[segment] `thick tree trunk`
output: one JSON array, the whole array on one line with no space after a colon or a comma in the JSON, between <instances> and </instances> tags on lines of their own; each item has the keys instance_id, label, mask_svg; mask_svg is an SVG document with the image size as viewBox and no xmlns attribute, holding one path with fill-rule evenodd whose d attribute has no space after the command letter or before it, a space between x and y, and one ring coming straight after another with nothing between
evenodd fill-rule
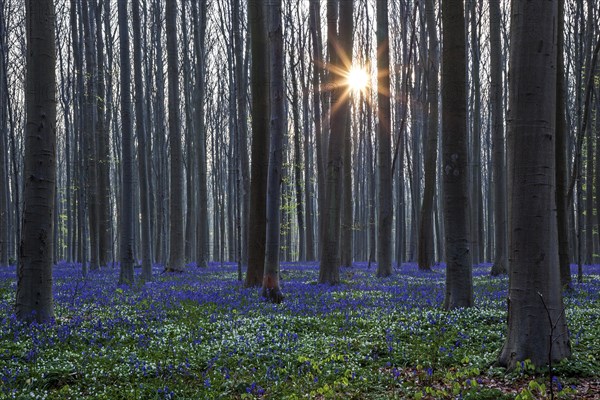
<instances>
[{"instance_id":1,"label":"thick tree trunk","mask_svg":"<svg viewBox=\"0 0 600 400\"><path fill-rule=\"evenodd\" d=\"M266 201L269 134L269 94L267 41L265 14L265 10L260 1L254 0L248 0L248 16L251 40L251 51L252 55L251 72L252 116L251 182L250 193L250 213L248 229L253 233L248 235L248 265L245 283L247 287L259 286L263 284L263 277L265 257L266 223Z\"/></svg>"},{"instance_id":2,"label":"thick tree trunk","mask_svg":"<svg viewBox=\"0 0 600 400\"><path fill-rule=\"evenodd\" d=\"M284 141L287 129L285 110L284 64L283 41L282 8L282 0L275 0L268 3L267 8L268 22L269 54L268 58L270 63L269 73L270 83L270 145L268 171L266 211L267 215L266 240L264 270L262 286L262 296L274 303L280 303L283 299L279 282L280 232L281 226L280 222L281 206L281 189L283 174Z\"/></svg>"},{"instance_id":3,"label":"thick tree trunk","mask_svg":"<svg viewBox=\"0 0 600 400\"><path fill-rule=\"evenodd\" d=\"M348 120L347 115L349 111L349 99L346 93L347 89L343 82L343 75L331 71L330 76L332 89L331 96L330 133L329 138L325 196L325 206L323 210L322 239L322 250L319 274L319 283L339 284L341 214L342 192L342 177L344 142L346 125ZM349 66L343 64L343 60L352 60L353 0L342 0L339 4L339 37L337 32L338 18L337 10L338 6L334 0L328 0L327 5L328 35L328 45L330 49L330 64L344 70Z\"/></svg>"},{"instance_id":4,"label":"thick tree trunk","mask_svg":"<svg viewBox=\"0 0 600 400\"><path fill-rule=\"evenodd\" d=\"M53 0L26 0L26 13L27 51L25 105L26 109L24 191L24 205L17 274L16 313L18 319L25 321L48 322L53 318L52 283L52 251L54 243L54 212L56 167L56 81L55 16Z\"/></svg>"},{"instance_id":5,"label":"thick tree trunk","mask_svg":"<svg viewBox=\"0 0 600 400\"><path fill-rule=\"evenodd\" d=\"M467 100L466 95L466 63L464 9L462 0L457 4L448 0L442 0L443 47L442 92L442 123L443 163L444 173L443 177L445 237L446 261L446 294L444 308L449 309L473 306L472 269L469 243L470 237L469 214L469 186L466 114Z\"/></svg>"},{"instance_id":6,"label":"thick tree trunk","mask_svg":"<svg viewBox=\"0 0 600 400\"><path fill-rule=\"evenodd\" d=\"M556 115L556 75L557 49L556 44L557 4L535 0L513 2L511 25L510 82L508 133L509 199L510 252L508 310L508 331L506 340L498 360L500 365L512 368L520 361L528 359L535 365L542 366L551 360L556 361L570 356L569 337L562 300L558 258L558 245L555 194L555 160L554 127Z\"/></svg>"},{"instance_id":7,"label":"thick tree trunk","mask_svg":"<svg viewBox=\"0 0 600 400\"><path fill-rule=\"evenodd\" d=\"M492 0L489 2L490 22L490 97L492 144L492 155L494 190L494 239L495 245L494 262L491 272L493 276L507 273L507 223L505 157L503 93L502 72L502 49L500 32L501 24L500 0Z\"/></svg>"}]
</instances>

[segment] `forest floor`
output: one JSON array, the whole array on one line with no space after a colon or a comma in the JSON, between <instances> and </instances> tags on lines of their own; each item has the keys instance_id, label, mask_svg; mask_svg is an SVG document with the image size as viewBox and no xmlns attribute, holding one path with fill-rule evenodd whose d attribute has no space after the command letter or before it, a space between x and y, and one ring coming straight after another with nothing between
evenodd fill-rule
<instances>
[{"instance_id":1,"label":"forest floor","mask_svg":"<svg viewBox=\"0 0 600 400\"><path fill-rule=\"evenodd\" d=\"M191 265L182 274L159 274L163 267L155 265L155 282L132 288L117 286L119 268L107 268L82 277L80 266L61 263L54 268L55 321L51 324L26 326L16 320L13 310L16 281L15 267L0 269L0 398L97 399L403 399L550 399L548 368L537 368L526 361L510 373L493 365L505 336L507 277L489 277L490 265L474 267L475 308L442 312L445 275L443 266L436 267L432 273L420 273L414 264L403 264L390 278L378 279L364 263L342 270L342 283L335 287L317 284L318 268L315 264L283 264L281 274L285 301L277 306L261 300L258 289L243 289L233 264L212 264L204 270ZM553 388L556 399L600 399L600 265L584 267L584 280L565 295L566 314L571 334L572 357L554 366Z\"/></svg>"}]
</instances>

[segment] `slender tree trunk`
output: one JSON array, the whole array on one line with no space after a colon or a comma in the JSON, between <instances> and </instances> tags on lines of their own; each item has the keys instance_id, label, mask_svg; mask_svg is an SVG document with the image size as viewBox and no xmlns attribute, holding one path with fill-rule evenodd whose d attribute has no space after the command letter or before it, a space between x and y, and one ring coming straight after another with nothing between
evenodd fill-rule
<instances>
[{"instance_id":1,"label":"slender tree trunk","mask_svg":"<svg viewBox=\"0 0 600 400\"><path fill-rule=\"evenodd\" d=\"M112 259L112 234L111 230L112 224L110 202L111 202L110 179L110 165L109 130L107 129L106 118L108 99L106 84L104 64L105 60L105 46L102 31L102 9L98 7L97 0L92 0L92 8L96 17L97 82L96 121L96 131L97 179L97 185L98 251L99 262L100 266L107 266ZM110 19L109 14L104 17ZM110 6L106 5L108 11Z\"/></svg>"},{"instance_id":2,"label":"slender tree trunk","mask_svg":"<svg viewBox=\"0 0 600 400\"><path fill-rule=\"evenodd\" d=\"M391 162L391 123L390 100L390 72L388 26L388 7L387 0L377 0L377 66L378 86L377 99L379 120L377 126L378 148L378 203L379 207L378 220L377 253L377 277L384 277L392 274L392 222L393 218Z\"/></svg>"},{"instance_id":3,"label":"slender tree trunk","mask_svg":"<svg viewBox=\"0 0 600 400\"><path fill-rule=\"evenodd\" d=\"M511 27L510 75L508 133L509 198L509 250L510 254L508 312L508 331L506 340L498 361L502 365L512 369L520 361L528 359L536 366L545 365L549 360L556 361L570 355L569 339L562 300L558 259L557 221L555 211L555 159L554 128L556 113L556 45L557 3L550 4L541 0L513 2Z\"/></svg>"},{"instance_id":4,"label":"slender tree trunk","mask_svg":"<svg viewBox=\"0 0 600 400\"><path fill-rule=\"evenodd\" d=\"M194 127L196 131L196 160L198 171L197 194L196 193L197 205L197 258L196 262L199 267L206 267L209 257L209 227L208 204L207 161L205 112L204 111L205 85L206 62L205 61L205 44L207 13L207 1L194 0L192 3L192 12L194 23L194 41L196 57L196 80L194 118Z\"/></svg>"},{"instance_id":5,"label":"slender tree trunk","mask_svg":"<svg viewBox=\"0 0 600 400\"><path fill-rule=\"evenodd\" d=\"M54 220L56 165L56 79L55 16L53 0L26 0L26 22L27 40L25 108L26 108L24 190L24 205L17 274L16 308L15 312L18 319L24 321L48 322L53 318L52 281L52 251L54 243Z\"/></svg>"},{"instance_id":6,"label":"slender tree trunk","mask_svg":"<svg viewBox=\"0 0 600 400\"><path fill-rule=\"evenodd\" d=\"M266 13L262 3L256 0L248 0L248 16L251 40L252 65L251 70L252 120L252 131L250 204L249 229L252 233L248 237L248 266L245 281L245 287L253 287L263 284L263 278L265 258L266 223L266 202L268 155L267 151L269 144L269 87L267 61L268 63L267 45L266 22L263 17Z\"/></svg>"},{"instance_id":7,"label":"slender tree trunk","mask_svg":"<svg viewBox=\"0 0 600 400\"><path fill-rule=\"evenodd\" d=\"M434 263L434 246L433 223L434 194L436 187L436 167L438 140L438 93L439 57L435 10L433 0L426 0L425 5L429 41L427 70L428 82L427 102L428 106L429 131L427 133L425 160L425 184L420 217L420 224L418 246L418 264L420 270L430 270Z\"/></svg>"},{"instance_id":8,"label":"slender tree trunk","mask_svg":"<svg viewBox=\"0 0 600 400\"><path fill-rule=\"evenodd\" d=\"M445 237L446 261L446 293L444 308L448 310L473 306L472 270L469 242L470 238L468 180L468 160L466 114L467 101L466 92L466 63L464 9L462 0L457 4L448 0L442 0L443 51L442 86L442 123L443 163L444 173L443 177Z\"/></svg>"},{"instance_id":9,"label":"slender tree trunk","mask_svg":"<svg viewBox=\"0 0 600 400\"><path fill-rule=\"evenodd\" d=\"M481 144L481 100L480 67L479 42L477 29L478 23L477 4L477 0L470 0L470 42L472 54L472 66L473 102L471 134L471 150L470 154L471 162L471 194L472 198L471 203L471 256L473 264L478 264L484 260L482 254L484 246L483 238L482 211Z\"/></svg>"},{"instance_id":10,"label":"slender tree trunk","mask_svg":"<svg viewBox=\"0 0 600 400\"><path fill-rule=\"evenodd\" d=\"M121 84L120 86L121 94L122 150L122 175L120 223L121 234L120 247L120 273L119 284L134 285L134 226L133 203L132 197L133 193L133 148L131 106L131 68L129 54L129 48L128 15L126 2L120 1L118 5L118 19L120 42Z\"/></svg>"},{"instance_id":11,"label":"slender tree trunk","mask_svg":"<svg viewBox=\"0 0 600 400\"><path fill-rule=\"evenodd\" d=\"M99 268L99 251L98 247L99 241L98 211L97 178L96 132L97 86L96 75L97 71L96 64L96 51L93 34L95 33L94 24L94 16L90 14L90 9L88 0L82 0L81 4L83 25L84 31L83 35L85 46L86 91L84 97L84 114L83 124L86 148L85 173L87 204L88 208L87 213L89 226L90 258L90 268L94 270Z\"/></svg>"},{"instance_id":12,"label":"slender tree trunk","mask_svg":"<svg viewBox=\"0 0 600 400\"><path fill-rule=\"evenodd\" d=\"M490 98L492 141L492 156L494 187L494 235L495 249L494 262L491 272L493 276L507 273L507 223L505 157L503 93L502 70L502 49L500 32L501 24L500 0L491 0L489 4L490 20Z\"/></svg>"},{"instance_id":13,"label":"slender tree trunk","mask_svg":"<svg viewBox=\"0 0 600 400\"><path fill-rule=\"evenodd\" d=\"M140 40L141 36L140 11L140 0L132 0L133 49L134 65L135 101L136 125L136 132L138 143L137 151L138 159L138 170L140 193L139 192L141 207L141 223L142 233L141 241L142 271L141 278L143 282L152 281L152 241L150 223L150 214L148 181L149 177L148 170L148 161L146 157L147 148L147 133L145 123L143 86L142 67L142 50Z\"/></svg>"},{"instance_id":14,"label":"slender tree trunk","mask_svg":"<svg viewBox=\"0 0 600 400\"><path fill-rule=\"evenodd\" d=\"M248 132L247 91L247 66L246 61L243 56L243 33L240 27L240 21L242 18L239 5L239 0L233 0L232 5L234 44L235 67L237 100L238 152L240 158L239 165L241 177L241 207L240 211L241 237L240 243L241 249L241 261L243 265L247 265L248 261L248 221L250 210L249 196L250 194L250 188L248 146Z\"/></svg>"},{"instance_id":15,"label":"slender tree trunk","mask_svg":"<svg viewBox=\"0 0 600 400\"><path fill-rule=\"evenodd\" d=\"M178 52L177 39L177 0L166 0L166 23L168 79L168 113L169 135L170 165L170 175L169 250L169 259L166 270L172 272L180 272L185 269L184 258L183 198L183 164L181 142L180 104Z\"/></svg>"}]
</instances>

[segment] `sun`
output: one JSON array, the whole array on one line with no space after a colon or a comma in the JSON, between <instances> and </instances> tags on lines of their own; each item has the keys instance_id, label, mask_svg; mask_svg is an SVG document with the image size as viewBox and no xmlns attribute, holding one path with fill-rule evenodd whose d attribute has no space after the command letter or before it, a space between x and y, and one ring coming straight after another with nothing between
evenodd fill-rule
<instances>
[{"instance_id":1,"label":"sun","mask_svg":"<svg viewBox=\"0 0 600 400\"><path fill-rule=\"evenodd\" d=\"M348 70L346 78L347 84L350 90L354 92L364 92L368 88L369 84L369 76L367 72L363 67L353 66Z\"/></svg>"}]
</instances>

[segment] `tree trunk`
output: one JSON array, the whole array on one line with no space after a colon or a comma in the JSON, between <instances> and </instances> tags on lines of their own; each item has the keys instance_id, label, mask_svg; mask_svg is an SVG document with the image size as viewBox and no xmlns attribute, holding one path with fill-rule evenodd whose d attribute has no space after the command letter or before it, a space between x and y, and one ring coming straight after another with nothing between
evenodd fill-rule
<instances>
[{"instance_id":1,"label":"tree trunk","mask_svg":"<svg viewBox=\"0 0 600 400\"><path fill-rule=\"evenodd\" d=\"M112 259L112 221L111 216L112 214L110 204L111 200L110 167L109 130L107 129L106 118L108 99L104 69L105 51L105 47L102 32L102 11L98 6L97 0L92 0L92 7L96 16L97 84L97 91L98 95L96 115L96 149L97 161L97 193L98 197L97 201L98 235L98 254L100 266L107 266ZM106 14L105 18L109 19L110 14ZM107 10L110 10L109 5L107 5Z\"/></svg>"},{"instance_id":2,"label":"tree trunk","mask_svg":"<svg viewBox=\"0 0 600 400\"><path fill-rule=\"evenodd\" d=\"M505 158L503 93L502 72L502 48L500 32L501 19L500 0L491 0L489 4L490 20L490 99L492 142L492 156L494 187L494 240L495 244L494 263L490 273L494 276L507 273L507 226L506 191Z\"/></svg>"},{"instance_id":3,"label":"tree trunk","mask_svg":"<svg viewBox=\"0 0 600 400\"><path fill-rule=\"evenodd\" d=\"M206 137L204 104L205 90L205 75L206 71L205 54L205 44L207 13L207 2L195 0L192 3L192 13L194 24L194 42L196 57L196 80L194 116L194 127L196 131L196 138L195 138L198 175L196 199L197 199L197 243L196 247L197 251L197 257L196 262L199 267L206 267L209 257L209 230L208 201L207 164L207 160Z\"/></svg>"},{"instance_id":4,"label":"tree trunk","mask_svg":"<svg viewBox=\"0 0 600 400\"><path fill-rule=\"evenodd\" d=\"M446 294L444 306L446 310L473 306L473 299L471 255L469 245L470 236L469 215L469 186L466 114L467 99L466 94L466 63L464 9L462 0L457 4L448 0L442 0L443 45L442 94L442 118L443 168L444 214L446 262Z\"/></svg>"},{"instance_id":5,"label":"tree trunk","mask_svg":"<svg viewBox=\"0 0 600 400\"><path fill-rule=\"evenodd\" d=\"M170 180L169 251L169 259L166 270L172 272L180 272L185 269L184 258L183 197L183 164L181 142L181 128L179 112L180 108L179 75L177 35L177 0L166 0L166 19L168 90L168 115L170 162Z\"/></svg>"},{"instance_id":6,"label":"tree trunk","mask_svg":"<svg viewBox=\"0 0 600 400\"><path fill-rule=\"evenodd\" d=\"M438 130L438 89L439 85L438 80L439 67L438 44L435 10L433 0L426 0L425 5L429 43L427 70L428 82L427 102L428 106L429 131L427 133L425 160L425 184L420 217L420 224L418 246L418 264L420 270L430 270L434 263L433 207L434 203L434 194L436 186L436 178Z\"/></svg>"},{"instance_id":7,"label":"tree trunk","mask_svg":"<svg viewBox=\"0 0 600 400\"><path fill-rule=\"evenodd\" d=\"M251 40L252 65L251 69L252 119L252 129L250 207L250 212L248 230L253 233L248 235L248 265L245 283L246 288L263 285L263 278L265 258L266 223L266 199L268 162L269 130L269 95L267 39L266 27L264 18L265 10L260 1L254 0L248 0L248 17Z\"/></svg>"},{"instance_id":8,"label":"tree trunk","mask_svg":"<svg viewBox=\"0 0 600 400\"><path fill-rule=\"evenodd\" d=\"M500 365L512 368L520 361L528 359L536 366L542 366L551 360L556 361L570 356L569 339L562 300L558 258L558 245L555 194L555 159L554 128L556 113L556 74L557 50L556 45L557 3L549 4L541 0L525 2L514 2L511 19L510 84L508 131L509 200L510 237L509 242L509 255L508 334L498 361Z\"/></svg>"},{"instance_id":9,"label":"tree trunk","mask_svg":"<svg viewBox=\"0 0 600 400\"><path fill-rule=\"evenodd\" d=\"M27 40L25 108L26 112L24 169L24 204L17 276L16 307L15 312L18 319L27 322L34 321L41 323L50 321L54 317L52 294L52 251L54 243L54 220L56 165L56 81L55 14L53 0L26 0L26 22Z\"/></svg>"},{"instance_id":10,"label":"tree trunk","mask_svg":"<svg viewBox=\"0 0 600 400\"><path fill-rule=\"evenodd\" d=\"M391 161L391 124L390 101L390 73L388 31L388 7L387 0L377 0L377 68L378 84L377 99L379 120L377 126L378 148L378 203L379 207L378 218L377 257L377 277L384 277L392 274L392 223L393 219Z\"/></svg>"},{"instance_id":11,"label":"tree trunk","mask_svg":"<svg viewBox=\"0 0 600 400\"><path fill-rule=\"evenodd\" d=\"M349 111L349 101L343 81L343 75L333 71L329 74L331 81L331 100L330 129L326 178L325 206L323 210L322 239L322 250L319 274L319 283L339 284L341 212L342 192L342 177L344 142L346 125L348 120L347 115ZM337 10L338 6L334 0L328 0L327 5L328 35L328 45L330 49L330 64L344 70L348 67L344 65L342 60L352 60L353 0L342 0L339 4L340 24L339 37L337 31L338 19ZM344 55L339 57L338 52Z\"/></svg>"},{"instance_id":12,"label":"tree trunk","mask_svg":"<svg viewBox=\"0 0 600 400\"><path fill-rule=\"evenodd\" d=\"M270 84L270 149L268 169L267 194L267 205L266 209L267 217L265 257L262 287L262 296L274 303L280 303L283 299L279 283L280 231L281 194L284 141L287 129L285 107L284 64L282 10L282 0L275 0L268 3L267 7L268 23L269 53L268 57L270 64L269 72Z\"/></svg>"},{"instance_id":13,"label":"tree trunk","mask_svg":"<svg viewBox=\"0 0 600 400\"><path fill-rule=\"evenodd\" d=\"M135 104L136 122L136 133L138 141L137 156L138 154L138 172L140 185L141 221L142 235L141 239L142 267L141 279L145 282L152 280L152 241L150 223L150 214L148 181L149 177L148 168L148 161L146 157L147 149L147 133L145 123L142 66L142 52L140 40L141 35L140 12L140 0L132 0L133 49L134 63Z\"/></svg>"},{"instance_id":14,"label":"tree trunk","mask_svg":"<svg viewBox=\"0 0 600 400\"><path fill-rule=\"evenodd\" d=\"M120 227L121 231L120 250L120 273L119 284L134 285L134 228L133 201L132 197L133 191L133 147L131 109L131 68L129 54L129 48L128 17L127 6L125 2L118 2L118 16L120 44L121 82L120 88L121 92L122 150L122 176L121 199L121 220Z\"/></svg>"}]
</instances>

